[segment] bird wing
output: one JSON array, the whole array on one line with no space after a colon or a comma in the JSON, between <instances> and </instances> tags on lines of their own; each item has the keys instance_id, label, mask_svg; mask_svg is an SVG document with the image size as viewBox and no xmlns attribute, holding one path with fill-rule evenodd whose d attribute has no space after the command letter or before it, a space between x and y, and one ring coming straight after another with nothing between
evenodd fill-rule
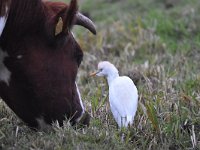
<instances>
[{"instance_id":1,"label":"bird wing","mask_svg":"<svg viewBox=\"0 0 200 150\"><path fill-rule=\"evenodd\" d=\"M114 81L113 80L109 88L109 99L111 107L111 109L116 120L117 120L117 115L123 117L131 117L130 121L132 120L134 116L137 109L138 95L137 89L131 79L125 76L121 77L116 78Z\"/></svg>"}]
</instances>

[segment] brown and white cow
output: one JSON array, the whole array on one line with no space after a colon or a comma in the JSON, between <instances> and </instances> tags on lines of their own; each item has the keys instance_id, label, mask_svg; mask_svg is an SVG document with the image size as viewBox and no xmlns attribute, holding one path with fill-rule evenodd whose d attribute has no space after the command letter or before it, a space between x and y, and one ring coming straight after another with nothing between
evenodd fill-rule
<instances>
[{"instance_id":1,"label":"brown and white cow","mask_svg":"<svg viewBox=\"0 0 200 150\"><path fill-rule=\"evenodd\" d=\"M68 5L64 3L56 2L50 2L39 0L0 0L0 96L13 111L29 126L35 128L39 128L41 120L46 123L49 124L57 120L62 125L64 119L68 118L72 124L77 123L85 113L80 94L75 80L79 66L82 60L83 54L82 50L74 38L71 29L73 25L81 25L88 29L93 33L96 34L95 26L92 21L77 11L77 0L71 0L71 3ZM89 117L87 114L82 121L82 123L88 125L89 121Z\"/></svg>"}]
</instances>

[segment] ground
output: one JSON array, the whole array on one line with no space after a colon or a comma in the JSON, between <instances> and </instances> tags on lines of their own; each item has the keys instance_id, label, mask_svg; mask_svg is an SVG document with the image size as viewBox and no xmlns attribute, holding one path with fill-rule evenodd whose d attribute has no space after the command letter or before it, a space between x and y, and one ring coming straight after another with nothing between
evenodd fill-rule
<instances>
[{"instance_id":1,"label":"ground","mask_svg":"<svg viewBox=\"0 0 200 150\"><path fill-rule=\"evenodd\" d=\"M74 32L77 40L84 51L84 58L79 70L77 80L82 96L84 104L92 117L90 127L82 129L75 129L66 121L63 127L59 127L55 122L52 129L44 132L36 132L31 130L0 100L0 149L108 149L195 149L200 147L200 67L200 0L162 0L100 0L96 1L88 0L80 0L80 4L79 9L90 17L95 22L97 29L97 36L94 36L84 29L80 27L74 27ZM105 79L101 78L91 78L87 75L96 69L98 62L103 60L108 60L114 64L118 68L120 75L128 75L133 79L138 88L139 94L139 101L138 110L135 118L134 125L127 130L119 130L111 114L108 101L108 87Z\"/></svg>"}]
</instances>

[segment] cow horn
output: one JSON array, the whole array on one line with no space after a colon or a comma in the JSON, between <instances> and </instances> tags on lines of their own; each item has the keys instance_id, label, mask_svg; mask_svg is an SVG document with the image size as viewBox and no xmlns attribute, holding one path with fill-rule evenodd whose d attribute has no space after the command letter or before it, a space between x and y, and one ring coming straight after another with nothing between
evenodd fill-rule
<instances>
[{"instance_id":1,"label":"cow horn","mask_svg":"<svg viewBox=\"0 0 200 150\"><path fill-rule=\"evenodd\" d=\"M96 31L94 23L87 17L82 14L78 12L76 15L76 19L75 23L76 25L80 25L86 28L94 34L96 35Z\"/></svg>"}]
</instances>

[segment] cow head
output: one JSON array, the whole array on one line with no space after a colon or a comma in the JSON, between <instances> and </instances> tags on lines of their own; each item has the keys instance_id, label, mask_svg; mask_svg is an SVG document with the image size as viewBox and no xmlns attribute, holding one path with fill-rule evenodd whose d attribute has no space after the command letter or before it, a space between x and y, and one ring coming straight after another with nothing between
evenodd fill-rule
<instances>
[{"instance_id":1,"label":"cow head","mask_svg":"<svg viewBox=\"0 0 200 150\"><path fill-rule=\"evenodd\" d=\"M10 108L25 122L31 127L38 128L41 120L49 125L54 121L58 120L61 125L66 116L72 124L73 124L79 121L85 112L81 99L80 93L75 80L79 66L82 60L83 54L82 50L72 34L71 29L76 24L83 26L95 34L96 32L92 21L77 11L77 4L76 0L71 1L70 5L57 2L44 2L40 0L11 0L11 3L7 4L8 17L4 18L5 26L2 26L3 31L0 35L0 95ZM83 122L84 124L88 124L88 115ZM8 1L6 0L0 0L1 1Z\"/></svg>"}]
</instances>

